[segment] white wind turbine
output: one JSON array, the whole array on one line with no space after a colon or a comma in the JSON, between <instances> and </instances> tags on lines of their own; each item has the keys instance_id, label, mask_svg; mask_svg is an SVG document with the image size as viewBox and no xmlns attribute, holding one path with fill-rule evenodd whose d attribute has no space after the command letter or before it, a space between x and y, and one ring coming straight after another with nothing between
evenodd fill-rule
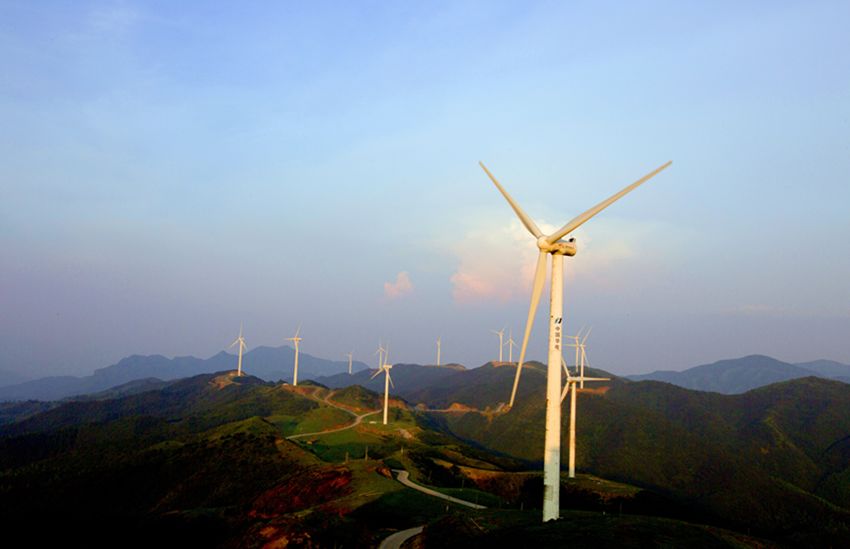
<instances>
[{"instance_id":1,"label":"white wind turbine","mask_svg":"<svg viewBox=\"0 0 850 549\"><path fill-rule=\"evenodd\" d=\"M390 370L393 366L385 361L378 370L372 375L370 379L374 379L376 377L382 372L386 373L385 384L383 415L383 424L386 425L388 420L388 394L390 385L394 386L390 376ZM380 348L386 354L381 356L384 358L388 357L388 349Z\"/></svg>"},{"instance_id":2,"label":"white wind turbine","mask_svg":"<svg viewBox=\"0 0 850 549\"><path fill-rule=\"evenodd\" d=\"M587 362L586 353L586 342L592 330L591 326L582 338L580 344L578 341L578 337L576 340L577 350L581 349L579 353L580 357L580 376L581 380L580 387L582 390L584 387L584 374L585 366ZM577 361L577 367L579 362Z\"/></svg>"},{"instance_id":3,"label":"white wind turbine","mask_svg":"<svg viewBox=\"0 0 850 549\"><path fill-rule=\"evenodd\" d=\"M294 365L293 386L297 386L298 376L299 350L299 344L303 338L299 337L300 329L300 324L294 336L290 338L286 338L286 341L292 341L294 344L295 353L294 354Z\"/></svg>"},{"instance_id":4,"label":"white wind turbine","mask_svg":"<svg viewBox=\"0 0 850 549\"><path fill-rule=\"evenodd\" d=\"M237 372L237 376L242 376L242 358L243 352L246 347L245 340L243 336L243 330L241 322L239 336L233 341L229 347L239 344L238 355Z\"/></svg>"},{"instance_id":5,"label":"white wind turbine","mask_svg":"<svg viewBox=\"0 0 850 549\"><path fill-rule=\"evenodd\" d=\"M584 381L610 381L610 378L586 378L584 375L584 368L586 360L585 343L587 337L590 331L588 331L581 343L577 343L576 347L581 349L581 373L575 377L571 375L565 361L561 361L567 378L567 382L564 387L561 397L561 403L569 391L571 396L570 407L569 440L569 453L568 462L569 478L575 478L575 455L576 433L577 403L577 391L584 388ZM578 342L579 336L569 336ZM577 375L580 366L576 364Z\"/></svg>"},{"instance_id":6,"label":"white wind turbine","mask_svg":"<svg viewBox=\"0 0 850 549\"><path fill-rule=\"evenodd\" d=\"M582 338L582 332L585 330L583 326L576 335L570 336L565 335L563 339L569 339L574 342L566 345L567 346L575 348L575 360L574 364L577 372L582 378L584 375L584 360L586 359L586 355L584 352L584 348L587 338L592 330L592 326ZM584 387L583 382L579 387L583 389Z\"/></svg>"},{"instance_id":7,"label":"white wind turbine","mask_svg":"<svg viewBox=\"0 0 850 549\"><path fill-rule=\"evenodd\" d=\"M578 216L550 235L544 235L534 222L513 199L483 164L479 163L488 176L510 205L528 231L535 237L539 252L532 289L531 301L509 406L513 405L530 334L545 279L548 256L552 254L552 275L550 287L550 314L549 323L547 383L547 402L544 459L544 487L543 522L559 518L559 513L561 408L560 403L561 384L563 301L563 256L575 256L577 251L574 237L567 241L561 240L614 202L669 166L670 161Z\"/></svg>"},{"instance_id":8,"label":"white wind turbine","mask_svg":"<svg viewBox=\"0 0 850 549\"><path fill-rule=\"evenodd\" d=\"M512 338L512 329L509 333L509 338L506 344L508 346L509 350L509 363L513 363L512 357L512 353L513 349L516 345L516 343Z\"/></svg>"},{"instance_id":9,"label":"white wind turbine","mask_svg":"<svg viewBox=\"0 0 850 549\"><path fill-rule=\"evenodd\" d=\"M436 364L438 367L441 366L441 337L438 337L436 341L437 351L437 359Z\"/></svg>"},{"instance_id":10,"label":"white wind turbine","mask_svg":"<svg viewBox=\"0 0 850 549\"><path fill-rule=\"evenodd\" d=\"M347 354L348 358L348 371L349 375L352 375L353 352L350 352Z\"/></svg>"},{"instance_id":11,"label":"white wind turbine","mask_svg":"<svg viewBox=\"0 0 850 549\"><path fill-rule=\"evenodd\" d=\"M504 344L503 340L504 332L504 327L500 330L491 330L491 332L499 336L499 363L503 362L503 350Z\"/></svg>"},{"instance_id":12,"label":"white wind turbine","mask_svg":"<svg viewBox=\"0 0 850 549\"><path fill-rule=\"evenodd\" d=\"M378 355L378 369L379 369L383 366L384 362L384 354L386 350L382 345L380 341L379 342L378 347L375 353L374 354Z\"/></svg>"}]
</instances>

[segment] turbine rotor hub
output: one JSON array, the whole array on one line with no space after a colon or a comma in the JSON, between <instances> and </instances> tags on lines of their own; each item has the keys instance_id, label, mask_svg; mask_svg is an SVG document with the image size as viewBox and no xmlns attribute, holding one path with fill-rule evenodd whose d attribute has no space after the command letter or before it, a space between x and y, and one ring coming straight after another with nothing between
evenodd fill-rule
<instances>
[{"instance_id":1,"label":"turbine rotor hub","mask_svg":"<svg viewBox=\"0 0 850 549\"><path fill-rule=\"evenodd\" d=\"M540 250L554 255L573 256L577 254L577 247L575 243L575 239L571 237L568 241L560 240L550 244L543 235L537 239L537 245Z\"/></svg>"}]
</instances>

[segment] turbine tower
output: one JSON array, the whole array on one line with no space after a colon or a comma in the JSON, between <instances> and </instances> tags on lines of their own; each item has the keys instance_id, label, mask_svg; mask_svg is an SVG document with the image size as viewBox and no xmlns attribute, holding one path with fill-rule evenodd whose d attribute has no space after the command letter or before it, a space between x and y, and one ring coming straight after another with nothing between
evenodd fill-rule
<instances>
[{"instance_id":1,"label":"turbine tower","mask_svg":"<svg viewBox=\"0 0 850 549\"><path fill-rule=\"evenodd\" d=\"M303 338L299 337L300 329L300 324L294 336L285 340L288 341L293 341L295 350L294 359L294 365L293 386L297 386L298 376L299 350L299 344Z\"/></svg>"},{"instance_id":2,"label":"turbine tower","mask_svg":"<svg viewBox=\"0 0 850 549\"><path fill-rule=\"evenodd\" d=\"M246 347L245 340L243 336L243 330L241 322L239 336L233 341L229 347L232 347L238 343L239 344L238 355L237 372L237 376L242 376L242 358L243 352Z\"/></svg>"},{"instance_id":3,"label":"turbine tower","mask_svg":"<svg viewBox=\"0 0 850 549\"><path fill-rule=\"evenodd\" d=\"M386 373L385 382L384 402L383 411L383 424L386 425L388 420L388 394L390 385L394 386L390 376L390 370L393 365L384 362L378 370L372 375L370 379L374 379L376 377L382 372ZM386 354L388 357L388 350L382 349Z\"/></svg>"},{"instance_id":4,"label":"turbine tower","mask_svg":"<svg viewBox=\"0 0 850 549\"><path fill-rule=\"evenodd\" d=\"M353 352L350 352L347 354L348 358L348 371L349 375L352 375Z\"/></svg>"},{"instance_id":5,"label":"turbine tower","mask_svg":"<svg viewBox=\"0 0 850 549\"><path fill-rule=\"evenodd\" d=\"M437 351L437 359L436 364L438 367L441 366L441 337L438 337L436 341Z\"/></svg>"},{"instance_id":6,"label":"turbine tower","mask_svg":"<svg viewBox=\"0 0 850 549\"><path fill-rule=\"evenodd\" d=\"M491 332L499 336L499 362L503 362L503 350L504 344L503 340L504 332L504 327L500 330L491 330Z\"/></svg>"},{"instance_id":7,"label":"turbine tower","mask_svg":"<svg viewBox=\"0 0 850 549\"><path fill-rule=\"evenodd\" d=\"M574 237L566 241L561 240L614 202L669 166L670 161L655 170L578 216L550 235L544 235L532 219L527 215L483 164L479 164L512 208L528 231L534 236L539 252L532 289L531 300L514 383L508 409L513 406L530 333L545 281L548 256L552 254L552 275L550 287L550 302L547 381L547 402L544 459L544 485L543 522L559 518L561 400L562 329L563 315L563 256L575 256L577 251Z\"/></svg>"}]
</instances>

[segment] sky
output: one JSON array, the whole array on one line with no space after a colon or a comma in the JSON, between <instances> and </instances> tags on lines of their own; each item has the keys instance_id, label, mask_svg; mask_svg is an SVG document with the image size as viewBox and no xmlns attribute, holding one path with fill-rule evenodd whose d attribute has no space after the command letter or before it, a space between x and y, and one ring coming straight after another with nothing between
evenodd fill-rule
<instances>
[{"instance_id":1,"label":"sky","mask_svg":"<svg viewBox=\"0 0 850 549\"><path fill-rule=\"evenodd\" d=\"M850 361L850 2L234 2L0 1L0 370L32 378L59 374L84 375L133 354L210 356L229 346L243 322L248 348L283 345L300 324L303 352L340 361L348 351L371 364L379 340L390 345L390 362L434 363L437 337L442 337L442 359L474 367L498 357L498 339L490 330L506 327L520 340L528 307L536 244L477 164L482 160L537 223L551 230L670 159L674 165L574 232L580 252L565 262L565 332L593 325L587 353L591 364L619 374L683 368L758 352L793 362L823 358ZM547 298L543 298L528 357L545 358Z\"/></svg>"}]
</instances>

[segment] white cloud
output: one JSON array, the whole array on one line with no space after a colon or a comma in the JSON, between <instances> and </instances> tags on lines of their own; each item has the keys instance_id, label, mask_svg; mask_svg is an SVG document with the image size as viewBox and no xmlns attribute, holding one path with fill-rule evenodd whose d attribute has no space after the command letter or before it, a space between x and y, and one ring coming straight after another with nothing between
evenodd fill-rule
<instances>
[{"instance_id":1,"label":"white cloud","mask_svg":"<svg viewBox=\"0 0 850 549\"><path fill-rule=\"evenodd\" d=\"M538 253L534 239L517 219L507 224L471 231L453 245L453 251L459 261L457 269L450 277L455 303L467 303L494 300L505 302L517 298L528 299ZM660 251L665 231L655 223L629 224L610 219L596 221L590 231L582 227L569 236L576 238L579 251L575 259L566 258L565 275L567 281L581 284L584 289L616 289L629 283L631 274L638 265L645 266L647 262L640 262L641 247L651 243ZM545 223L537 224L546 235L554 232L558 227ZM618 267L621 262L630 264L631 270Z\"/></svg>"},{"instance_id":2,"label":"white cloud","mask_svg":"<svg viewBox=\"0 0 850 549\"><path fill-rule=\"evenodd\" d=\"M404 296L412 292L413 286L409 276L409 272L402 271L397 274L395 282L384 282L384 294L387 299L396 299Z\"/></svg>"}]
</instances>

